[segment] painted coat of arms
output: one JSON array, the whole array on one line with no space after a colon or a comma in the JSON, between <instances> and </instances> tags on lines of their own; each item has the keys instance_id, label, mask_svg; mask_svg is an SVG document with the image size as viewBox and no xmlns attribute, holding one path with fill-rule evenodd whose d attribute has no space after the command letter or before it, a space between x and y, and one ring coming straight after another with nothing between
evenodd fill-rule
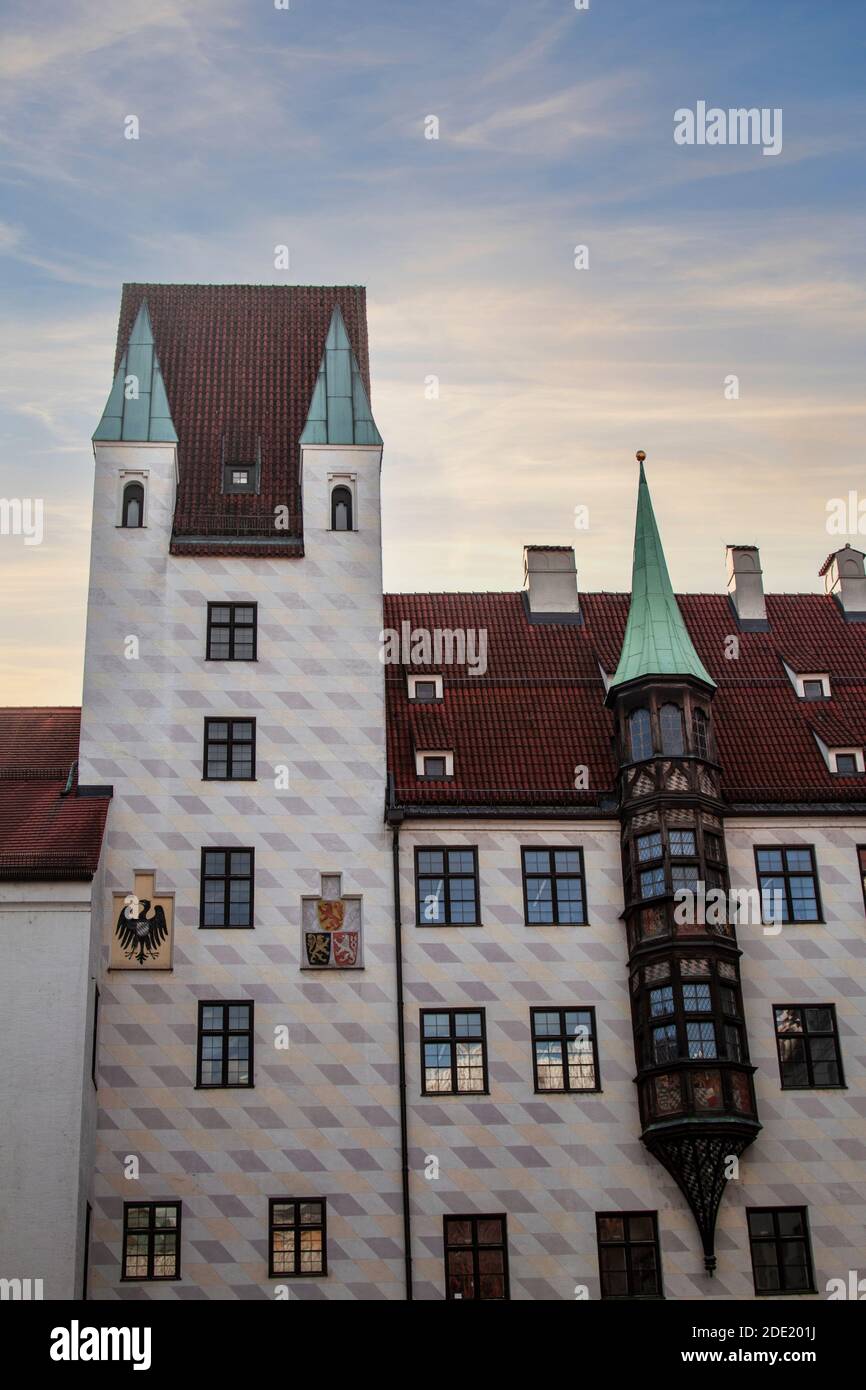
<instances>
[{"instance_id":1,"label":"painted coat of arms","mask_svg":"<svg viewBox=\"0 0 866 1390\"><path fill-rule=\"evenodd\" d=\"M110 969L171 969L174 893L156 893L154 873L135 873L132 893L113 893L113 928L110 949Z\"/></svg>"},{"instance_id":2,"label":"painted coat of arms","mask_svg":"<svg viewBox=\"0 0 866 1390\"><path fill-rule=\"evenodd\" d=\"M322 894L319 898L308 897L302 898L302 969L363 969L361 956L362 936L360 896L341 896L341 875L322 875Z\"/></svg>"}]
</instances>

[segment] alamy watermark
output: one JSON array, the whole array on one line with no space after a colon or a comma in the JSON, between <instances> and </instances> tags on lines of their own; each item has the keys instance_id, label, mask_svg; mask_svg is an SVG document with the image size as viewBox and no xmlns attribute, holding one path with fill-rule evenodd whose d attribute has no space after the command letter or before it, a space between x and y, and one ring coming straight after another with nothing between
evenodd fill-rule
<instances>
[{"instance_id":1,"label":"alamy watermark","mask_svg":"<svg viewBox=\"0 0 866 1390\"><path fill-rule=\"evenodd\" d=\"M487 668L487 629L435 629L413 628L411 622L403 620L399 632L391 627L379 633L380 648L379 659L383 664L432 666L453 665L465 665L469 675L483 676Z\"/></svg>"},{"instance_id":2,"label":"alamy watermark","mask_svg":"<svg viewBox=\"0 0 866 1390\"><path fill-rule=\"evenodd\" d=\"M681 107L674 112L674 142L680 145L761 145L763 156L777 156L782 150L783 143L782 130L782 108L728 108L708 107L705 101L699 99L694 110Z\"/></svg>"},{"instance_id":3,"label":"alamy watermark","mask_svg":"<svg viewBox=\"0 0 866 1390\"><path fill-rule=\"evenodd\" d=\"M23 536L25 545L35 546L41 544L44 536L44 504L42 498L0 498L0 536Z\"/></svg>"}]
</instances>

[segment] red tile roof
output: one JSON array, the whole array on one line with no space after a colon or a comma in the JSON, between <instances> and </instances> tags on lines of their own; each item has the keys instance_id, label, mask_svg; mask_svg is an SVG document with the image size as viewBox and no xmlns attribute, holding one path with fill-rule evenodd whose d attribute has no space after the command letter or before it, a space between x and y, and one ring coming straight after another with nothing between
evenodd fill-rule
<instances>
[{"instance_id":1,"label":"red tile roof","mask_svg":"<svg viewBox=\"0 0 866 1390\"><path fill-rule=\"evenodd\" d=\"M409 666L411 672L440 670L444 676L444 702L420 705L407 701L406 668L387 665L388 757L397 803L410 807L435 804L592 807L613 791L616 769L612 747L613 719L603 704L605 692L599 666L610 676L616 668L629 606L628 594L581 594L583 625L529 624L520 593L385 595L385 626L399 631L403 620L423 629L486 629L488 646L486 675L472 677L464 667ZM847 624L832 597L816 595L767 596L769 632L739 632L729 600L723 595L683 595L677 599L696 649L719 688L713 704L725 799L731 804L866 804L864 777L837 777L828 771L813 734L814 728L829 745L866 745L866 624ZM415 774L414 749L448 748L454 751L454 779L435 783L419 781ZM832 692L829 702L800 700L782 666L783 659L796 673L829 672ZM589 791L574 791L575 768L587 767ZM726 639L735 634L739 644L738 659L726 659Z\"/></svg>"},{"instance_id":2,"label":"red tile roof","mask_svg":"<svg viewBox=\"0 0 866 1390\"><path fill-rule=\"evenodd\" d=\"M333 309L339 303L369 398L369 375L365 288L357 286L135 284L123 286L118 333L115 372L141 302L146 298L174 425L178 435L179 484L172 543L173 554L247 554L289 556L303 554L299 469L299 437L305 423ZM221 492L222 437L230 429L245 441L258 435L262 443L261 493L224 496ZM289 527L275 533L274 514L277 506L289 507Z\"/></svg>"},{"instance_id":3,"label":"red tile roof","mask_svg":"<svg viewBox=\"0 0 866 1390\"><path fill-rule=\"evenodd\" d=\"M9 880L90 879L97 867L109 803L108 796L77 796L74 790L63 796L73 764L78 756L80 709L68 707L0 708L0 878Z\"/></svg>"}]
</instances>

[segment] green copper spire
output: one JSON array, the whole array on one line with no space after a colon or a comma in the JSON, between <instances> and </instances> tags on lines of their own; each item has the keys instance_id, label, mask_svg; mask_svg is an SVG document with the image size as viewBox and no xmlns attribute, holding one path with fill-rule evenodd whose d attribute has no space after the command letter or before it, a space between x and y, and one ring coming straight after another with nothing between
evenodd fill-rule
<instances>
[{"instance_id":1,"label":"green copper spire","mask_svg":"<svg viewBox=\"0 0 866 1390\"><path fill-rule=\"evenodd\" d=\"M643 466L644 453L639 452L640 475L636 517L630 609L620 659L610 690L639 678L668 675L692 676L712 687L716 685L700 660L691 640L672 589Z\"/></svg>"},{"instance_id":2,"label":"green copper spire","mask_svg":"<svg viewBox=\"0 0 866 1390\"><path fill-rule=\"evenodd\" d=\"M334 309L307 419L300 438L300 444L367 445L382 446L382 439L375 425L357 362L351 346L339 305Z\"/></svg>"},{"instance_id":3,"label":"green copper spire","mask_svg":"<svg viewBox=\"0 0 866 1390\"><path fill-rule=\"evenodd\" d=\"M178 439L172 420L155 346L147 304L142 301L100 422L93 436L94 441L121 441L178 443Z\"/></svg>"}]
</instances>

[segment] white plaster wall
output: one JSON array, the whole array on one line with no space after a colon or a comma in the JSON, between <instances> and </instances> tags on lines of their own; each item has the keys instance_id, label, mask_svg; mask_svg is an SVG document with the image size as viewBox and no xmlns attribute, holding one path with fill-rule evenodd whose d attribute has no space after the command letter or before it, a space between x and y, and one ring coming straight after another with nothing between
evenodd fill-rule
<instances>
[{"instance_id":1,"label":"white plaster wall","mask_svg":"<svg viewBox=\"0 0 866 1390\"><path fill-rule=\"evenodd\" d=\"M81 1246L85 1193L82 1183L90 1168L92 1156L81 1147L87 1143L87 1109L92 1107L89 1062L91 979L91 885L87 883L18 883L0 882L0 1014L4 1021L4 1059L0 1074L0 1199L3 1215L0 1231L0 1278L42 1279L45 1299L67 1299L78 1295L81 1277Z\"/></svg>"},{"instance_id":2,"label":"white plaster wall","mask_svg":"<svg viewBox=\"0 0 866 1390\"><path fill-rule=\"evenodd\" d=\"M169 450L150 449L149 527L135 533L115 528L116 469L132 465L122 446L98 447L81 752L81 781L114 784L115 794L106 849L104 950L111 930L110 892L129 887L134 869L157 869L158 886L176 892L174 971L104 975L102 1016L100 1108L91 1274L91 1297L184 1297L192 1285L214 1298L273 1296L266 1263L268 1196L329 1197L329 1278L294 1282L293 1298L399 1297L402 1290L390 842L383 825L385 777L383 668L379 660L382 600L378 449L305 449L303 481L306 555L301 559L173 557L168 553L174 484ZM321 872L342 871L344 892L363 894L366 968L361 972L300 973L300 898L319 890ZM255 1089L195 1091L196 1003L199 998L255 1000ZM180 1284L119 1283L123 1200L160 1198L183 1200L183 1277ZM251 845L256 851L255 930L198 930L200 852L203 845ZM206 782L201 779L204 716L254 716L257 721L257 782ZM204 660L207 600L258 602L258 662L218 663ZM358 531L328 532L327 473L357 471ZM138 1181L124 1178L124 1159L131 1153L142 1163ZM289 1026L290 1051L275 1050L274 1029ZM124 638L139 638L139 660L124 659ZM275 771L289 768L289 790L276 790Z\"/></svg>"}]
</instances>

